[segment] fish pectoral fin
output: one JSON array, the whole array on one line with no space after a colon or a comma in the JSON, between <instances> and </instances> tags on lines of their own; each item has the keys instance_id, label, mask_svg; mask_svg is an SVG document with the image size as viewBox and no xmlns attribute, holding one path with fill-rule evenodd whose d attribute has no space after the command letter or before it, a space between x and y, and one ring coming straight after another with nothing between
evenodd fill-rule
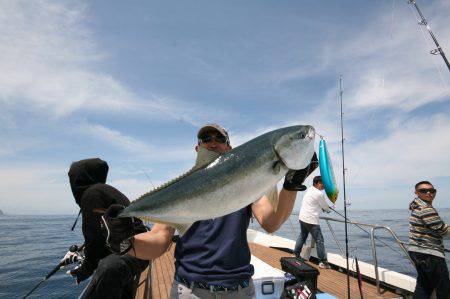
<instances>
[{"instance_id":1,"label":"fish pectoral fin","mask_svg":"<svg viewBox=\"0 0 450 299\"><path fill-rule=\"evenodd\" d=\"M178 231L181 238L187 231L190 227L191 227L192 223L178 223L173 225Z\"/></svg>"},{"instance_id":2,"label":"fish pectoral fin","mask_svg":"<svg viewBox=\"0 0 450 299\"><path fill-rule=\"evenodd\" d=\"M272 166L273 172L274 174L278 174L280 172L281 168L281 162L279 161L275 161Z\"/></svg>"},{"instance_id":3,"label":"fish pectoral fin","mask_svg":"<svg viewBox=\"0 0 450 299\"><path fill-rule=\"evenodd\" d=\"M277 210L279 200L278 195L278 190L276 185L272 187L265 193L265 194L269 201L275 213Z\"/></svg>"}]
</instances>

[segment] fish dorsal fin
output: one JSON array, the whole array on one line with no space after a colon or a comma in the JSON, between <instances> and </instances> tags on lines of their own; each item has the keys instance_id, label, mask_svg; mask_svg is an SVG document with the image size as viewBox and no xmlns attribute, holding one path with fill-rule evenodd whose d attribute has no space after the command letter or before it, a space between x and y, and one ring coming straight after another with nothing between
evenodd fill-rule
<instances>
[{"instance_id":1,"label":"fish dorsal fin","mask_svg":"<svg viewBox=\"0 0 450 299\"><path fill-rule=\"evenodd\" d=\"M137 200L147 196L167 187L177 182L196 171L204 168L221 156L221 154L207 149L199 145L198 149L196 161L195 165L191 169L175 178L163 184L144 194L140 196Z\"/></svg>"}]
</instances>

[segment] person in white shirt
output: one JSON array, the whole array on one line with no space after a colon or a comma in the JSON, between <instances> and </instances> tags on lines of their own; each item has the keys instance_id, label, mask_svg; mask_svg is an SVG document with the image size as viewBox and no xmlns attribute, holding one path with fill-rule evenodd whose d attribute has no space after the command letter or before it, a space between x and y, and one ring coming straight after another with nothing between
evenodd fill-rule
<instances>
[{"instance_id":1,"label":"person in white shirt","mask_svg":"<svg viewBox=\"0 0 450 299\"><path fill-rule=\"evenodd\" d=\"M319 214L323 211L330 213L330 208L326 202L324 193L322 191L324 188L321 176L316 176L313 180L313 186L308 188L303 198L299 214L299 220L301 229L301 233L297 239L294 251L295 257L300 258L300 253L305 242L310 232L316 243L317 252L319 260L319 268L330 268L327 262L325 252L324 241L319 222Z\"/></svg>"}]
</instances>

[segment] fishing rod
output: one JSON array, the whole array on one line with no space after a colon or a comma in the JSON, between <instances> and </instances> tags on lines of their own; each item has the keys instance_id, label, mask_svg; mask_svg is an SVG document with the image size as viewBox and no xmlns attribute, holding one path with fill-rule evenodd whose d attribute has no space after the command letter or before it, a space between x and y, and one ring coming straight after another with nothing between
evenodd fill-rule
<instances>
[{"instance_id":1,"label":"fishing rod","mask_svg":"<svg viewBox=\"0 0 450 299\"><path fill-rule=\"evenodd\" d=\"M439 54L443 59L449 71L450 71L450 64L446 57L444 52L437 40L437 39L433 33L430 26L429 26L427 21L418 6L415 0L409 0L408 3L415 7L419 15L421 20L420 19L419 25L425 26L427 29L432 39L437 47L437 48L430 51L430 54L434 55L438 55Z\"/></svg>"},{"instance_id":2,"label":"fishing rod","mask_svg":"<svg viewBox=\"0 0 450 299\"><path fill-rule=\"evenodd\" d=\"M342 79L343 75L340 75L339 79L340 97L340 101L341 123L341 142L342 164L343 182L344 204L344 208L345 230L345 241L346 255L347 289L347 297L350 298L350 286L349 265L349 255L348 244L347 215L347 207L345 181L345 173L346 169L345 169L344 146L344 137L343 114L343 98L342 83Z\"/></svg>"},{"instance_id":3,"label":"fishing rod","mask_svg":"<svg viewBox=\"0 0 450 299\"><path fill-rule=\"evenodd\" d=\"M47 280L57 272L63 267L67 265L78 261L79 257L76 253L80 252L83 249L84 245L80 247L74 244L75 245L70 246L69 251L69 252L74 254L69 256L71 257L65 258L64 257L57 266L51 271L40 281L24 296L21 298L23 299L27 298L30 295L43 283Z\"/></svg>"}]
</instances>

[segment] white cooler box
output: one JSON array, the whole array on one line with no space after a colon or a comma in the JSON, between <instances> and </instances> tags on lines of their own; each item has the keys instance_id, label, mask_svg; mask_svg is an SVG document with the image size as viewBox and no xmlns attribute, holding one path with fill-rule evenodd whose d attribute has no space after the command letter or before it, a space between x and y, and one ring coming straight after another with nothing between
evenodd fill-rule
<instances>
[{"instance_id":1,"label":"white cooler box","mask_svg":"<svg viewBox=\"0 0 450 299\"><path fill-rule=\"evenodd\" d=\"M279 299L282 293L284 286L285 277L284 276L285 272L282 271L273 267L252 255L251 258L251 264L255 267L255 272L252 277L255 289L256 297L257 299L261 298L268 299Z\"/></svg>"}]
</instances>

